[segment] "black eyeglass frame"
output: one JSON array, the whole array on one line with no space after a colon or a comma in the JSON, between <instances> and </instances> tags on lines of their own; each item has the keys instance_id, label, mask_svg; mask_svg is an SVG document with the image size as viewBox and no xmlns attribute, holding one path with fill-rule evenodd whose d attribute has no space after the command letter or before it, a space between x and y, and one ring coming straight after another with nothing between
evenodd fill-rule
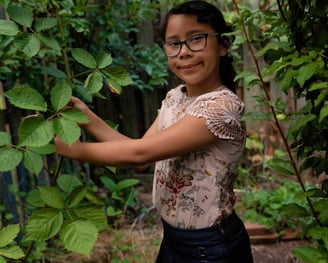
<instances>
[{"instance_id":1,"label":"black eyeglass frame","mask_svg":"<svg viewBox=\"0 0 328 263\"><path fill-rule=\"evenodd\" d=\"M192 36L188 38L183 41L172 41L172 40L164 42L161 45L164 52L167 57L175 57L179 55L181 51L183 44L185 44L191 52L198 52L204 50L207 46L207 41L208 37L215 36L219 36L220 34L221 33L213 32L211 33L204 33L192 35ZM203 48L194 50L186 43L196 36L201 36L205 37L205 44ZM171 43L174 42L175 44L179 44L179 49L176 55L169 55L166 53L165 46L167 44Z\"/></svg>"}]
</instances>

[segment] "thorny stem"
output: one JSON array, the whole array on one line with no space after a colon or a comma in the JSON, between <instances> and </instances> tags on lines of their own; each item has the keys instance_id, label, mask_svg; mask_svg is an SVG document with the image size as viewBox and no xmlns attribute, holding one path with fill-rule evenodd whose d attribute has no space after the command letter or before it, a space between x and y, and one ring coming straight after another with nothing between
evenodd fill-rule
<instances>
[{"instance_id":1,"label":"thorny stem","mask_svg":"<svg viewBox=\"0 0 328 263\"><path fill-rule=\"evenodd\" d=\"M279 132L284 144L291 162L293 169L303 191L303 192L307 192L305 187L295 160L288 142L283 130L277 117L276 111L270 102L270 108L274 118L274 122ZM266 86L260 69L259 63L257 59L247 31L246 26L242 18L240 21L242 28L244 36L245 36L247 45L250 52L253 60L255 64L257 74L260 80L263 91L264 90L266 98L268 102L272 101L269 90ZM312 203L309 197L305 197L309 206L313 217L315 218L319 225L322 225L315 211ZM232 0L233 4L237 13L240 18L240 11L236 0Z\"/></svg>"}]
</instances>

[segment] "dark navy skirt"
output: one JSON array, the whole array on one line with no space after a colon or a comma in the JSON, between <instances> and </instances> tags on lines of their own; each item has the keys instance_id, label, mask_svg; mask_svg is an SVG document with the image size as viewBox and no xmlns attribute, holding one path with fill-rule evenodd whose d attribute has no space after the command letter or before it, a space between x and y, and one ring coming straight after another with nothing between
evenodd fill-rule
<instances>
[{"instance_id":1,"label":"dark navy skirt","mask_svg":"<svg viewBox=\"0 0 328 263\"><path fill-rule=\"evenodd\" d=\"M209 228L192 230L178 229L163 221L163 237L156 263L253 263L250 242L248 234L241 220L234 211L229 217L225 219L220 223Z\"/></svg>"}]
</instances>

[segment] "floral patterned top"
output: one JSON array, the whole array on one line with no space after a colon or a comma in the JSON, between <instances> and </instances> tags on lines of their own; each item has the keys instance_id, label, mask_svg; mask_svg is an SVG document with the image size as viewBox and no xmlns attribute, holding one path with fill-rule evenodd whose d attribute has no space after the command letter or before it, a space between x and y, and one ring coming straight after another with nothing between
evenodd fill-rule
<instances>
[{"instance_id":1,"label":"floral patterned top","mask_svg":"<svg viewBox=\"0 0 328 263\"><path fill-rule=\"evenodd\" d=\"M237 176L237 169L240 158L243 153L245 141L245 125L241 118L244 111L244 104L237 96L227 88L222 86L214 91L194 97L190 97L183 91L185 87L181 85L168 92L159 112L159 131L167 128L187 114L193 116L204 119L208 128L217 138L216 142L200 150L176 157L158 161L155 166L153 200L163 220L175 227L183 229L199 229L209 227L219 222L233 212L235 197L233 189L235 180Z\"/></svg>"}]
</instances>

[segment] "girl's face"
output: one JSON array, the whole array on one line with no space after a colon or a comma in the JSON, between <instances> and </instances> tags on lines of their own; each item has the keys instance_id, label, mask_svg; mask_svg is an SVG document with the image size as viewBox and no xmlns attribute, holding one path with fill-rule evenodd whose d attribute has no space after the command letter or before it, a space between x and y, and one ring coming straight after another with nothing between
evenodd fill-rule
<instances>
[{"instance_id":1,"label":"girl's face","mask_svg":"<svg viewBox=\"0 0 328 263\"><path fill-rule=\"evenodd\" d=\"M185 82L189 96L195 96L216 89L222 84L219 76L220 56L226 55L227 50L223 45L219 44L216 36L209 36L207 39L207 45L205 49L195 52L191 51L184 43L179 54L174 57L168 57L168 64L173 73L178 77ZM171 15L168 21L165 36L165 42L170 41L183 41L197 34L211 33L215 32L211 25L197 22L197 17L193 15L177 14L179 15Z\"/></svg>"}]
</instances>

